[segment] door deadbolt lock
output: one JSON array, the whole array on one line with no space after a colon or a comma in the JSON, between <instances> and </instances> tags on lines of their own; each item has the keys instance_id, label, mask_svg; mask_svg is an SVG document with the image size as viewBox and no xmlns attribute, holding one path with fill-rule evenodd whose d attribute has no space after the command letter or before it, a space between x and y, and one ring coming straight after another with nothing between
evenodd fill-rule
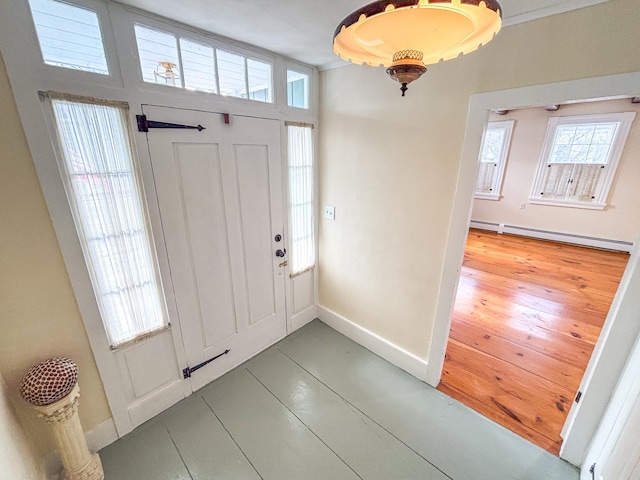
<instances>
[{"instance_id":1,"label":"door deadbolt lock","mask_svg":"<svg viewBox=\"0 0 640 480\"><path fill-rule=\"evenodd\" d=\"M274 238L275 242L280 242L282 239L282 235L278 234L276 234Z\"/></svg>"}]
</instances>

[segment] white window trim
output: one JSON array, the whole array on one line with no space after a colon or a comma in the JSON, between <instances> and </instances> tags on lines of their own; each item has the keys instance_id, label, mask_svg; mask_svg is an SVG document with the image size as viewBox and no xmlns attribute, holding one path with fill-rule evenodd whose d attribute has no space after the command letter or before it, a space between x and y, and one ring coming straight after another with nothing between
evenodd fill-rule
<instances>
[{"instance_id":1,"label":"white window trim","mask_svg":"<svg viewBox=\"0 0 640 480\"><path fill-rule=\"evenodd\" d=\"M475 191L475 198L497 201L501 199L501 193L508 155L515 122L514 120L507 120L503 121L488 122L484 132L478 160L478 164L480 164L480 158L484 149L484 144L486 136L486 132L491 129L505 129L505 135L502 147L496 175L493 182L493 193L488 193Z\"/></svg>"},{"instance_id":2,"label":"white window trim","mask_svg":"<svg viewBox=\"0 0 640 480\"><path fill-rule=\"evenodd\" d=\"M635 112L601 114L559 117L553 117L549 119L547 130L538 167L529 198L530 203L543 205L600 210L605 209L610 191L617 169L632 123L635 118ZM539 192L545 180L545 172L554 142L556 130L559 125L594 123L604 123L607 122L618 122L619 126L613 141L607 165L609 166L596 188L593 202L585 202L566 200L548 200L541 198Z\"/></svg>"}]
</instances>

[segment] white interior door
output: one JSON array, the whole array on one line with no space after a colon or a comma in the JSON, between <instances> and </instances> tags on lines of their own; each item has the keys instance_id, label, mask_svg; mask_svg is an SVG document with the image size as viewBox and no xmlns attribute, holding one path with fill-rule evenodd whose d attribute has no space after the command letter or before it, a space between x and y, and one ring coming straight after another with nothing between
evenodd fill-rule
<instances>
[{"instance_id":1,"label":"white interior door","mask_svg":"<svg viewBox=\"0 0 640 480\"><path fill-rule=\"evenodd\" d=\"M229 352L191 374L192 389L196 390L286 335L285 290L285 257L275 255L279 251L284 255L281 170L280 127L278 121L237 116L226 125L221 114L144 105L143 110L149 120L206 127L203 131L187 129L150 129L147 137L172 283L188 366L192 368L228 350Z\"/></svg>"}]
</instances>

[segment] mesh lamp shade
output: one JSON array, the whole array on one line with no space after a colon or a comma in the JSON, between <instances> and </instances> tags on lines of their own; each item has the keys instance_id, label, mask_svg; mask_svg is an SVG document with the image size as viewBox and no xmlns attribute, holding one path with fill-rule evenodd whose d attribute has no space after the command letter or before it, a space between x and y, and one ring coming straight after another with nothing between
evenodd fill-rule
<instances>
[{"instance_id":1,"label":"mesh lamp shade","mask_svg":"<svg viewBox=\"0 0 640 480\"><path fill-rule=\"evenodd\" d=\"M70 393L73 388L77 383L78 377L78 369L76 364L72 360L62 357L54 357L38 364L32 367L25 375L20 385L20 393L23 399L31 405L40 406L50 405L60 400Z\"/></svg>"},{"instance_id":2,"label":"mesh lamp shade","mask_svg":"<svg viewBox=\"0 0 640 480\"><path fill-rule=\"evenodd\" d=\"M382 0L367 5L347 16L338 26L334 35L334 51L341 59L371 66L384 65L391 77L406 84L406 78L398 79L393 76L404 64L421 66L423 70L409 81L414 80L427 70L423 66L451 59L473 51L492 40L502 27L501 8L496 0ZM407 67L417 73L419 69Z\"/></svg>"}]
</instances>

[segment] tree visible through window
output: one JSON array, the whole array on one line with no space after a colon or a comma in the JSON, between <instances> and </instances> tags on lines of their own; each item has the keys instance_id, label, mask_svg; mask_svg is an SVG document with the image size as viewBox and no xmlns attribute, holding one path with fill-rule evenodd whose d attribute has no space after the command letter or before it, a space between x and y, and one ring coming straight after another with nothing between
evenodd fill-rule
<instances>
[{"instance_id":1,"label":"tree visible through window","mask_svg":"<svg viewBox=\"0 0 640 480\"><path fill-rule=\"evenodd\" d=\"M626 113L569 117L553 117L549 122L542 155L530 200L534 203L542 203L569 206L601 209L605 207L608 194L635 112Z\"/></svg>"}]
</instances>

